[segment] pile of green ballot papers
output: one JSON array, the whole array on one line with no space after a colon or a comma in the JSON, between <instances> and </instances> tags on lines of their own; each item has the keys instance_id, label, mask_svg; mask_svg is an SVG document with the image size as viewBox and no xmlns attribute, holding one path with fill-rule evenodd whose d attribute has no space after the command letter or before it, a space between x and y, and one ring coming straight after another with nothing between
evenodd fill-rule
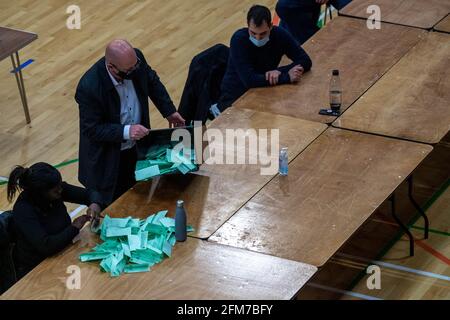
<instances>
[{"instance_id":1,"label":"pile of green ballot papers","mask_svg":"<svg viewBox=\"0 0 450 320\"><path fill-rule=\"evenodd\" d=\"M135 175L136 181L140 181L147 180L153 177L171 173L179 172L183 174L197 170L198 166L195 162L195 154L194 150L190 149L178 152L174 152L172 145L157 145L150 147L145 157L147 159L138 161L136 165ZM185 154L190 155L187 158Z\"/></svg>"},{"instance_id":2,"label":"pile of green ballot papers","mask_svg":"<svg viewBox=\"0 0 450 320\"><path fill-rule=\"evenodd\" d=\"M100 267L102 271L110 273L111 276L116 277L123 273L130 273L150 271L150 267L160 262L167 257L171 257L172 247L176 244L175 233L175 220L166 216L167 211L161 211L143 220L131 218L112 218L106 215L99 230L100 237L104 242L94 247L91 252L81 254L79 258L82 262L93 261L100 261ZM192 232L194 228L187 226L187 232Z\"/></svg>"}]
</instances>

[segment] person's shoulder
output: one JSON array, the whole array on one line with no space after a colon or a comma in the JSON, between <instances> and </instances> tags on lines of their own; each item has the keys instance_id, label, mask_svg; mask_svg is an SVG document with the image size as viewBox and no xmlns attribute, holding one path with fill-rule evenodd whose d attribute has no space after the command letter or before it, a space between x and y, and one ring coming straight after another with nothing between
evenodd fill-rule
<instances>
[{"instance_id":1,"label":"person's shoulder","mask_svg":"<svg viewBox=\"0 0 450 320\"><path fill-rule=\"evenodd\" d=\"M297 46L299 46L300 45L290 33L284 29L280 27L276 26L275 25L272 29L271 34L271 38L273 34L273 36L275 39L275 41L278 41L282 43L283 44L294 44Z\"/></svg>"},{"instance_id":2,"label":"person's shoulder","mask_svg":"<svg viewBox=\"0 0 450 320\"><path fill-rule=\"evenodd\" d=\"M243 28L236 30L231 39L231 44L238 42L241 42L248 39L249 35L248 34L248 28Z\"/></svg>"},{"instance_id":3,"label":"person's shoulder","mask_svg":"<svg viewBox=\"0 0 450 320\"><path fill-rule=\"evenodd\" d=\"M22 192L18 197L13 207L13 216L16 217L23 217L27 216L34 215L34 209L33 205L29 202L26 196Z\"/></svg>"},{"instance_id":4,"label":"person's shoulder","mask_svg":"<svg viewBox=\"0 0 450 320\"><path fill-rule=\"evenodd\" d=\"M137 56L141 59L145 58L141 50L137 48L134 48L135 51Z\"/></svg>"},{"instance_id":5,"label":"person's shoulder","mask_svg":"<svg viewBox=\"0 0 450 320\"><path fill-rule=\"evenodd\" d=\"M79 90L80 91L87 93L87 92L98 93L100 89L102 76L102 72L106 72L105 57L101 58L86 71L80 79L77 88L77 94Z\"/></svg>"}]
</instances>

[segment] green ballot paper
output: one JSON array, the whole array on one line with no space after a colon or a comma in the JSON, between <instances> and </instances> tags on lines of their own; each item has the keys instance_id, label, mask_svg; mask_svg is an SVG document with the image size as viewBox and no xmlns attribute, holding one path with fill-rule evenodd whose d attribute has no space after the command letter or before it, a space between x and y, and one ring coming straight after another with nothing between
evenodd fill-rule
<instances>
[{"instance_id":1,"label":"green ballot paper","mask_svg":"<svg viewBox=\"0 0 450 320\"><path fill-rule=\"evenodd\" d=\"M136 162L135 175L136 181L144 181L157 176L179 172L183 174L197 170L198 166L195 162L196 157L193 149L183 150L183 152L175 151L171 145L164 144L162 145L156 145L149 148L146 155L146 159Z\"/></svg>"},{"instance_id":2,"label":"green ballot paper","mask_svg":"<svg viewBox=\"0 0 450 320\"><path fill-rule=\"evenodd\" d=\"M137 171L135 171L135 177L136 181L141 181L160 175L160 171L158 165L154 165L147 167Z\"/></svg>"},{"instance_id":3,"label":"green ballot paper","mask_svg":"<svg viewBox=\"0 0 450 320\"><path fill-rule=\"evenodd\" d=\"M100 227L100 237L104 242L95 246L90 252L82 253L79 257L81 262L100 261L100 270L109 273L111 277L117 277L124 273L146 272L150 271L150 267L172 256L172 248L176 242L174 231L175 222L173 218L166 217L168 211L164 210L151 215L142 220L129 217L127 218L112 218L106 215ZM193 227L187 226L187 232L193 231Z\"/></svg>"}]
</instances>

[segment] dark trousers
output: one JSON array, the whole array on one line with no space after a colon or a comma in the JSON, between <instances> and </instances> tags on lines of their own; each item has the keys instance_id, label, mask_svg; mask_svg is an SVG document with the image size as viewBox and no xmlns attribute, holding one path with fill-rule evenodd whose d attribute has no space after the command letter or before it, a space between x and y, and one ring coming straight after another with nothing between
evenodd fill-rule
<instances>
[{"instance_id":1,"label":"dark trousers","mask_svg":"<svg viewBox=\"0 0 450 320\"><path fill-rule=\"evenodd\" d=\"M113 201L114 201L136 184L135 175L135 170L137 159L137 150L135 145L134 147L126 150L121 151L120 156L119 173L113 197Z\"/></svg>"},{"instance_id":2,"label":"dark trousers","mask_svg":"<svg viewBox=\"0 0 450 320\"><path fill-rule=\"evenodd\" d=\"M319 30L317 24L320 13L320 5L315 3L308 5L296 7L289 7L282 5L278 3L276 6L276 11L281 20L280 27L288 31L299 43L301 45Z\"/></svg>"}]
</instances>

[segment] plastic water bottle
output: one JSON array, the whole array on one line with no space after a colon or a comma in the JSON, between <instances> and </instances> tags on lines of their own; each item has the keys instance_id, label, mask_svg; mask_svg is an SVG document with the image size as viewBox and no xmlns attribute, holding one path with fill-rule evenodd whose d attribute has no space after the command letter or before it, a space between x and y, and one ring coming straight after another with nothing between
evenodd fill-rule
<instances>
[{"instance_id":1,"label":"plastic water bottle","mask_svg":"<svg viewBox=\"0 0 450 320\"><path fill-rule=\"evenodd\" d=\"M342 91L339 74L339 70L333 70L332 72L332 76L330 82L330 106L332 111L335 112L339 113L340 111L341 106L342 102Z\"/></svg>"},{"instance_id":2,"label":"plastic water bottle","mask_svg":"<svg viewBox=\"0 0 450 320\"><path fill-rule=\"evenodd\" d=\"M186 214L184 207L184 201L182 200L178 200L177 203L175 215L175 235L177 242L181 242L185 241L187 237Z\"/></svg>"},{"instance_id":3,"label":"plastic water bottle","mask_svg":"<svg viewBox=\"0 0 450 320\"><path fill-rule=\"evenodd\" d=\"M288 149L287 147L283 147L280 151L279 160L279 174L285 176L288 174Z\"/></svg>"}]
</instances>

